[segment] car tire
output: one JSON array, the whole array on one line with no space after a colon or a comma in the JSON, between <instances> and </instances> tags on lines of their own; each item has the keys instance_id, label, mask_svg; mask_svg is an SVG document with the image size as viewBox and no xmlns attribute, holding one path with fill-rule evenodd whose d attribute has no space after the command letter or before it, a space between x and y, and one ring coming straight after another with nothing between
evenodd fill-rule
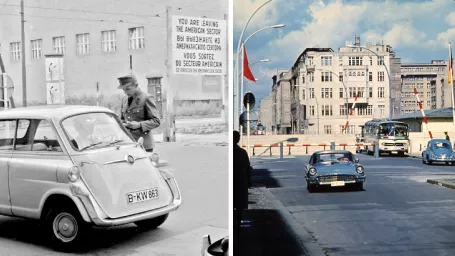
<instances>
[{"instance_id":1,"label":"car tire","mask_svg":"<svg viewBox=\"0 0 455 256\"><path fill-rule=\"evenodd\" d=\"M427 155L427 162L430 166L432 163L431 159L430 161Z\"/></svg>"},{"instance_id":2,"label":"car tire","mask_svg":"<svg viewBox=\"0 0 455 256\"><path fill-rule=\"evenodd\" d=\"M167 219L169 215L170 214L166 214L164 215L150 219L134 222L135 225L144 230L149 230L154 229L162 225Z\"/></svg>"},{"instance_id":3,"label":"car tire","mask_svg":"<svg viewBox=\"0 0 455 256\"><path fill-rule=\"evenodd\" d=\"M72 206L59 206L55 208L51 208L47 213L44 222L44 226L45 232L48 237L52 247L60 251L67 252L73 252L80 248L80 246L84 244L84 239L89 229L89 224L83 220L76 207Z\"/></svg>"},{"instance_id":4,"label":"car tire","mask_svg":"<svg viewBox=\"0 0 455 256\"><path fill-rule=\"evenodd\" d=\"M361 183L356 183L355 186L356 189L360 191L363 191L363 182L359 182Z\"/></svg>"},{"instance_id":5,"label":"car tire","mask_svg":"<svg viewBox=\"0 0 455 256\"><path fill-rule=\"evenodd\" d=\"M307 189L309 193L313 193L315 190L315 185L307 183Z\"/></svg>"}]
</instances>

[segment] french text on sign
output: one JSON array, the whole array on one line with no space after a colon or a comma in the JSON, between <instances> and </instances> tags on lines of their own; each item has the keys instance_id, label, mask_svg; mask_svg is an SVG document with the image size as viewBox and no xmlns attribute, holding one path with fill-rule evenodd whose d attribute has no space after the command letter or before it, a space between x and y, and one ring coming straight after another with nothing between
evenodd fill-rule
<instances>
[{"instance_id":1,"label":"french text on sign","mask_svg":"<svg viewBox=\"0 0 455 256\"><path fill-rule=\"evenodd\" d=\"M172 66L172 73L177 74L208 75L225 75L227 71L227 60L226 20L220 20L181 16L172 16Z\"/></svg>"}]
</instances>

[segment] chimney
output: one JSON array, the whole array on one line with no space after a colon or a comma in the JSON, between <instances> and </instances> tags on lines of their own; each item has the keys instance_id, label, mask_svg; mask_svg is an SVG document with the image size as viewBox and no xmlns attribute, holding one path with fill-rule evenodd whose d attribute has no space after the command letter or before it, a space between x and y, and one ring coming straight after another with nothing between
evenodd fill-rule
<instances>
[{"instance_id":1,"label":"chimney","mask_svg":"<svg viewBox=\"0 0 455 256\"><path fill-rule=\"evenodd\" d=\"M355 39L355 46L360 46L360 36L356 36Z\"/></svg>"}]
</instances>

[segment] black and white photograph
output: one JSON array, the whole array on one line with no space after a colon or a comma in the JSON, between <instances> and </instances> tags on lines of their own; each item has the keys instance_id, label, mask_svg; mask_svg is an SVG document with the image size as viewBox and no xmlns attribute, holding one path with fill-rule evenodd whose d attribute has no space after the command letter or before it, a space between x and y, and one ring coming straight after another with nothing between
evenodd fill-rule
<instances>
[{"instance_id":1,"label":"black and white photograph","mask_svg":"<svg viewBox=\"0 0 455 256\"><path fill-rule=\"evenodd\" d=\"M0 255L203 255L229 255L229 233L230 130L229 106L230 60L229 51L230 39L229 0L115 0L0 0Z\"/></svg>"}]
</instances>

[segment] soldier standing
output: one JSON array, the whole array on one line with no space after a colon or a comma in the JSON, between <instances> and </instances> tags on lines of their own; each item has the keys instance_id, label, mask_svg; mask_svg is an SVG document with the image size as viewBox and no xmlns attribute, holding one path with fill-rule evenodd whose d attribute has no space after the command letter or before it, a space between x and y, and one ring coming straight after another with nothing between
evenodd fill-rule
<instances>
[{"instance_id":1,"label":"soldier standing","mask_svg":"<svg viewBox=\"0 0 455 256\"><path fill-rule=\"evenodd\" d=\"M123 124L130 132L136 142L141 136L144 140L143 146L147 152L152 152L154 147L154 142L151 130L160 126L160 120L158 111L153 97L142 91L138 88L137 78L133 75L128 75L118 78L120 84L117 89L122 89L126 95L122 100L120 115L120 117Z\"/></svg>"}]
</instances>

